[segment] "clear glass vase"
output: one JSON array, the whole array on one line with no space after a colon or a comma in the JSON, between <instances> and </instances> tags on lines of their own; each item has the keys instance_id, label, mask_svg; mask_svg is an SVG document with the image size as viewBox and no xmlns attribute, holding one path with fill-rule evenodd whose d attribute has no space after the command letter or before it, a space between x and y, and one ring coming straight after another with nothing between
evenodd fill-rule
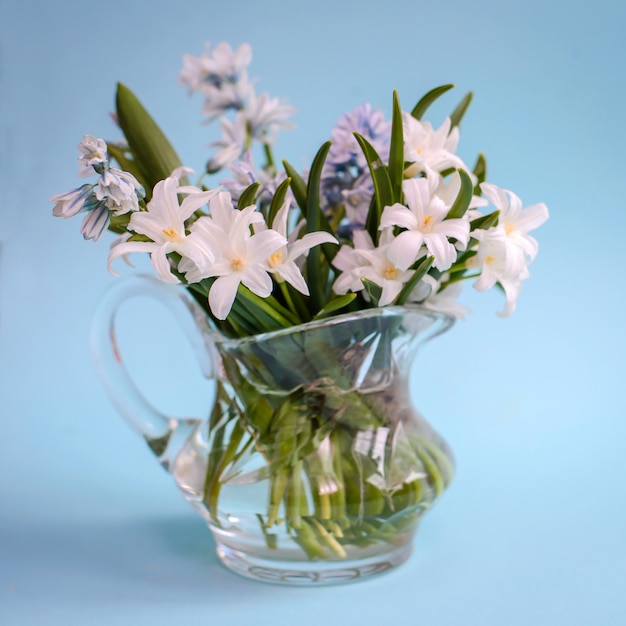
<instances>
[{"instance_id":1,"label":"clear glass vase","mask_svg":"<svg viewBox=\"0 0 626 626\"><path fill-rule=\"evenodd\" d=\"M408 376L419 344L449 328L452 318L415 306L370 309L237 340L221 337L185 289L172 287L146 277L133 277L116 283L103 297L94 319L92 343L102 380L117 408L148 443L186 498L207 522L216 540L218 556L227 567L247 577L278 583L303 585L347 582L382 572L403 562L410 555L412 539L421 517L448 485L453 475L453 457L447 445L413 407ZM175 312L195 348L201 368L216 381L215 403L208 419L176 419L158 412L146 402L127 375L115 339L115 314L123 300L138 295L154 296Z\"/></svg>"}]
</instances>

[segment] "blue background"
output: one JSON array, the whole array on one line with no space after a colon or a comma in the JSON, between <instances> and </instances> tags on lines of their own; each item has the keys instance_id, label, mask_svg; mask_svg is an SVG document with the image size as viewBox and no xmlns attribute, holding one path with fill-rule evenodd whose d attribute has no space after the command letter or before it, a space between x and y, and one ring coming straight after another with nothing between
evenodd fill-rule
<instances>
[{"instance_id":1,"label":"blue background","mask_svg":"<svg viewBox=\"0 0 626 626\"><path fill-rule=\"evenodd\" d=\"M605 0L498 2L482 0L287 3L279 0L224 2L159 1L45 2L0 0L0 625L40 625L298 624L547 625L626 624L626 497L624 363L625 122L626 5ZM428 115L437 126L469 88L476 96L462 126L459 154L471 163L479 150L487 155L490 181L515 191L527 205L543 201L550 207L550 221L536 233L541 248L512 319L499 320L500 294L465 291L464 301L475 312L424 349L415 372L415 402L457 453L458 473L453 485L425 519L416 539L414 555L404 566L377 579L337 588L301 589L274 587L241 579L218 565L210 533L114 410L96 378L88 343L91 314L104 288L115 280L106 271L108 241L83 243L78 222L52 219L49 196L77 186L76 145L84 134L118 138L110 118L116 81L123 81L136 92L171 139L186 164L201 170L217 128L200 126L200 102L176 83L183 53L200 54L206 41L250 42L255 53L249 74L260 78L256 88L287 99L298 108L297 129L281 135L277 154L305 167L340 115L366 100L389 113L393 88L408 110L426 90L449 81L458 84ZM181 415L206 414L212 391L197 372L187 345L167 313L139 300L121 317L120 334L125 357L147 396L166 411Z\"/></svg>"}]
</instances>

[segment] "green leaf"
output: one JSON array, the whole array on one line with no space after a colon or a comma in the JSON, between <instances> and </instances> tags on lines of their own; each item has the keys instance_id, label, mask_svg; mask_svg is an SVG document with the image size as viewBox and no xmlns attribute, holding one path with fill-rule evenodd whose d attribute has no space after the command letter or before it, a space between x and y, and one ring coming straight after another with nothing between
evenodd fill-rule
<instances>
[{"instance_id":1,"label":"green leaf","mask_svg":"<svg viewBox=\"0 0 626 626\"><path fill-rule=\"evenodd\" d=\"M500 211L496 210L491 213L484 216L479 217L475 219L470 222L470 231L478 229L486 230L492 227L497 225Z\"/></svg>"},{"instance_id":2,"label":"green leaf","mask_svg":"<svg viewBox=\"0 0 626 626\"><path fill-rule=\"evenodd\" d=\"M448 84L446 85L440 86L433 89L423 96L415 106L412 111L411 114L415 119L420 120L432 103L442 95L454 87L454 84Z\"/></svg>"},{"instance_id":3,"label":"green leaf","mask_svg":"<svg viewBox=\"0 0 626 626\"><path fill-rule=\"evenodd\" d=\"M380 286L366 278L360 278L363 284L366 291L370 297L374 307L377 307L382 294L382 289Z\"/></svg>"},{"instance_id":4,"label":"green leaf","mask_svg":"<svg viewBox=\"0 0 626 626\"><path fill-rule=\"evenodd\" d=\"M467 172L462 169L458 169L461 181L461 186L457 196L445 219L461 218L466 212L472 199L474 189L472 180Z\"/></svg>"},{"instance_id":5,"label":"green leaf","mask_svg":"<svg viewBox=\"0 0 626 626\"><path fill-rule=\"evenodd\" d=\"M276 215L283 205L285 201L286 194L289 188L292 179L288 176L277 188L271 201L269 208L267 223L272 228Z\"/></svg>"},{"instance_id":6,"label":"green leaf","mask_svg":"<svg viewBox=\"0 0 626 626\"><path fill-rule=\"evenodd\" d=\"M132 242L150 242L154 241L147 236L142 234L134 233L134 234L130 236L127 240L127 241Z\"/></svg>"},{"instance_id":7,"label":"green leaf","mask_svg":"<svg viewBox=\"0 0 626 626\"><path fill-rule=\"evenodd\" d=\"M182 165L181 161L168 140L159 127L130 89L118 82L116 100L116 107L119 123L128 143L129 147L140 170L144 173L147 186L146 190L146 202L150 199L153 187L158 182L168 177L174 169ZM181 184L188 184L185 179L181 178Z\"/></svg>"},{"instance_id":8,"label":"green leaf","mask_svg":"<svg viewBox=\"0 0 626 626\"><path fill-rule=\"evenodd\" d=\"M260 186L260 182L259 181L253 183L244 190L241 194L237 202L238 209L242 210L243 209L255 204L255 199L257 191Z\"/></svg>"},{"instance_id":9,"label":"green leaf","mask_svg":"<svg viewBox=\"0 0 626 626\"><path fill-rule=\"evenodd\" d=\"M378 229L383 208L393 204L393 195L392 186L388 170L380 157L376 151L366 139L355 131L354 135L362 150L368 164L374 187L374 200L371 204L366 221L366 227L374 243L377 244L378 238Z\"/></svg>"},{"instance_id":10,"label":"green leaf","mask_svg":"<svg viewBox=\"0 0 626 626\"><path fill-rule=\"evenodd\" d=\"M297 171L286 161L282 160L286 172L291 181L290 185L296 201L301 211L302 217L306 219L307 195L307 184ZM330 244L322 244L321 248L324 255L330 264L337 251L337 246ZM327 219L324 217L321 221L319 230L324 230L330 233L334 236L335 234Z\"/></svg>"},{"instance_id":11,"label":"green leaf","mask_svg":"<svg viewBox=\"0 0 626 626\"><path fill-rule=\"evenodd\" d=\"M470 90L464 97L454 110L450 117L451 121L451 129L459 125L464 115L468 108L473 96L472 92Z\"/></svg>"},{"instance_id":12,"label":"green leaf","mask_svg":"<svg viewBox=\"0 0 626 626\"><path fill-rule=\"evenodd\" d=\"M309 174L307 186L306 211L306 229L307 233L317 232L323 228L323 223L328 223L320 208L320 182L324 163L332 143L328 141L321 146L314 159ZM322 308L328 273L328 265L322 262L322 251L320 246L316 246L310 250L306 260L307 276L307 283L309 288L313 311L318 311Z\"/></svg>"},{"instance_id":13,"label":"green leaf","mask_svg":"<svg viewBox=\"0 0 626 626\"><path fill-rule=\"evenodd\" d=\"M307 185L303 178L300 175L287 161L283 160L283 165L288 176L291 180L291 187L296 201L302 212L303 217L305 217L307 190Z\"/></svg>"},{"instance_id":14,"label":"green leaf","mask_svg":"<svg viewBox=\"0 0 626 626\"><path fill-rule=\"evenodd\" d=\"M402 192L402 184L404 177L404 143L402 117L402 111L397 93L394 89L393 98L392 127L391 132L388 172L390 180L392 196L394 202L401 202Z\"/></svg>"},{"instance_id":15,"label":"green leaf","mask_svg":"<svg viewBox=\"0 0 626 626\"><path fill-rule=\"evenodd\" d=\"M487 172L487 167L486 160L485 156L481 153L479 153L478 157L473 169L473 173L477 179L477 183L474 189L474 195L481 195L480 184L486 180Z\"/></svg>"},{"instance_id":16,"label":"green leaf","mask_svg":"<svg viewBox=\"0 0 626 626\"><path fill-rule=\"evenodd\" d=\"M404 304L415 286L426 274L432 266L434 260L434 256L430 256L425 258L418 266L409 280L404 285L396 299L395 304L400 305Z\"/></svg>"},{"instance_id":17,"label":"green leaf","mask_svg":"<svg viewBox=\"0 0 626 626\"><path fill-rule=\"evenodd\" d=\"M334 298L328 303L315 315L314 319L317 320L325 318L331 314L347 306L357 298L357 293L346 293L348 294L341 295Z\"/></svg>"}]
</instances>

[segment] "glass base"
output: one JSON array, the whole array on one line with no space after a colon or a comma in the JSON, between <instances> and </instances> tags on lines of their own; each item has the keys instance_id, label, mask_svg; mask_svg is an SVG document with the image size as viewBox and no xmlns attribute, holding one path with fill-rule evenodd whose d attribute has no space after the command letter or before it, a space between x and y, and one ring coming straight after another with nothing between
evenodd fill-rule
<instances>
[{"instance_id":1,"label":"glass base","mask_svg":"<svg viewBox=\"0 0 626 626\"><path fill-rule=\"evenodd\" d=\"M411 542L384 554L362 559L331 561L288 562L251 556L218 543L217 554L224 566L239 575L259 581L283 585L306 586L334 585L354 582L381 574L401 564L408 559L412 551Z\"/></svg>"}]
</instances>

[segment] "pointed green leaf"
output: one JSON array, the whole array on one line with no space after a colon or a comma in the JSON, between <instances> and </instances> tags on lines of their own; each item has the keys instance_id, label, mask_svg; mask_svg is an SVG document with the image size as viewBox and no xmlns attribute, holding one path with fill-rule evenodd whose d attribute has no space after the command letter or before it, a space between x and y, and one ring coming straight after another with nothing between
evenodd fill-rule
<instances>
[{"instance_id":1,"label":"pointed green leaf","mask_svg":"<svg viewBox=\"0 0 626 626\"><path fill-rule=\"evenodd\" d=\"M496 210L491 213L484 216L479 217L475 219L470 222L470 231L481 229L486 230L492 227L497 225L500 211Z\"/></svg>"},{"instance_id":2,"label":"pointed green leaf","mask_svg":"<svg viewBox=\"0 0 626 626\"><path fill-rule=\"evenodd\" d=\"M468 173L462 169L458 169L461 181L461 186L457 196L445 219L461 218L466 212L472 199L474 187L473 188L473 183Z\"/></svg>"},{"instance_id":3,"label":"pointed green leaf","mask_svg":"<svg viewBox=\"0 0 626 626\"><path fill-rule=\"evenodd\" d=\"M307 184L300 175L287 161L283 160L283 164L286 172L291 181L290 185L295 199L301 211L302 217L306 219L307 195ZM324 255L330 264L337 251L337 246L330 244L322 244L321 248ZM319 230L324 230L330 233L334 236L335 234L325 216L321 221Z\"/></svg>"},{"instance_id":4,"label":"pointed green leaf","mask_svg":"<svg viewBox=\"0 0 626 626\"><path fill-rule=\"evenodd\" d=\"M306 211L306 229L307 233L319 231L327 221L320 208L320 184L323 167L332 143L328 141L320 147L313 161L310 171L307 184ZM323 264L321 246L316 246L310 250L306 260L307 279L313 311L317 312L322 308L328 273L328 264Z\"/></svg>"},{"instance_id":5,"label":"pointed green leaf","mask_svg":"<svg viewBox=\"0 0 626 626\"><path fill-rule=\"evenodd\" d=\"M286 177L277 188L270 203L267 219L267 223L271 228L277 213L284 204L287 192L291 182L291 177Z\"/></svg>"},{"instance_id":6,"label":"pointed green leaf","mask_svg":"<svg viewBox=\"0 0 626 626\"><path fill-rule=\"evenodd\" d=\"M246 188L241 194L237 202L237 207L241 210L255 204L255 199L257 191L260 186L260 182L256 181Z\"/></svg>"},{"instance_id":7,"label":"pointed green leaf","mask_svg":"<svg viewBox=\"0 0 626 626\"><path fill-rule=\"evenodd\" d=\"M380 286L366 278L360 278L363 284L366 291L370 297L374 307L377 307L382 293L382 289Z\"/></svg>"},{"instance_id":8,"label":"pointed green leaf","mask_svg":"<svg viewBox=\"0 0 626 626\"><path fill-rule=\"evenodd\" d=\"M393 99L392 126L391 133L388 171L391 185L392 197L394 202L401 202L402 192L402 184L404 177L404 139L403 134L402 111L397 93L394 89Z\"/></svg>"},{"instance_id":9,"label":"pointed green leaf","mask_svg":"<svg viewBox=\"0 0 626 626\"><path fill-rule=\"evenodd\" d=\"M477 158L476 162L473 169L473 173L477 179L477 183L474 190L474 195L481 195L480 184L486 180L487 172L487 168L486 159L484 155L480 153Z\"/></svg>"},{"instance_id":10,"label":"pointed green leaf","mask_svg":"<svg viewBox=\"0 0 626 626\"><path fill-rule=\"evenodd\" d=\"M151 196L152 189L156 183L168 177L174 169L182 165L181 161L168 140L159 127L130 89L118 82L116 101L116 107L119 123L138 166L145 176L146 188L146 202ZM181 178L181 184L188 184L185 180Z\"/></svg>"},{"instance_id":11,"label":"pointed green leaf","mask_svg":"<svg viewBox=\"0 0 626 626\"><path fill-rule=\"evenodd\" d=\"M424 258L415 270L411 277L403 287L396 299L395 304L400 305L404 304L415 286L426 274L432 266L434 260L434 256L430 256Z\"/></svg>"},{"instance_id":12,"label":"pointed green leaf","mask_svg":"<svg viewBox=\"0 0 626 626\"><path fill-rule=\"evenodd\" d=\"M423 96L415 106L413 109L411 114L415 119L420 120L432 103L442 95L454 87L454 84L448 84L446 85L440 86L433 89Z\"/></svg>"},{"instance_id":13,"label":"pointed green leaf","mask_svg":"<svg viewBox=\"0 0 626 626\"><path fill-rule=\"evenodd\" d=\"M305 217L307 192L307 185L303 178L300 175L287 161L283 160L283 165L288 177L291 179L291 186L296 202L301 210L303 217Z\"/></svg>"},{"instance_id":14,"label":"pointed green leaf","mask_svg":"<svg viewBox=\"0 0 626 626\"><path fill-rule=\"evenodd\" d=\"M451 121L451 129L459 125L464 115L468 108L473 96L472 92L470 90L464 97L454 110L450 117Z\"/></svg>"},{"instance_id":15,"label":"pointed green leaf","mask_svg":"<svg viewBox=\"0 0 626 626\"><path fill-rule=\"evenodd\" d=\"M348 294L341 295L334 298L327 304L315 315L314 319L317 320L325 318L331 314L347 306L354 301L357 295L356 293L346 293Z\"/></svg>"},{"instance_id":16,"label":"pointed green leaf","mask_svg":"<svg viewBox=\"0 0 626 626\"><path fill-rule=\"evenodd\" d=\"M366 221L366 228L372 238L373 242L377 244L379 234L378 229L383 208L393 204L393 192L388 170L380 157L376 151L366 139L355 131L354 135L362 150L368 164L374 187L374 200L371 204L368 213Z\"/></svg>"}]
</instances>

